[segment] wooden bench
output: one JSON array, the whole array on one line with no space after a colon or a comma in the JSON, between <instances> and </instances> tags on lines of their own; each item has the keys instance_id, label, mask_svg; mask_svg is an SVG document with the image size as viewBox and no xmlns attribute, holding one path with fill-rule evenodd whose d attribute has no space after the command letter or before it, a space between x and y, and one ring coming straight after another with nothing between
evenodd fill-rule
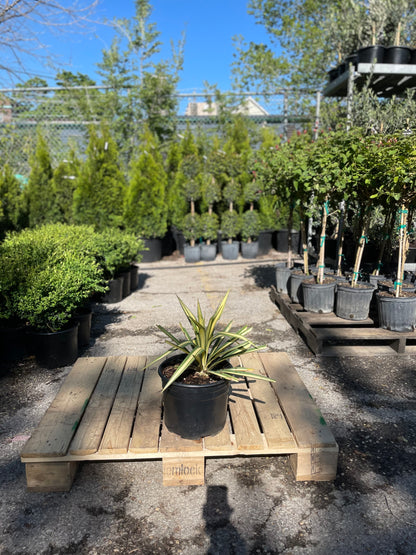
<instances>
[{"instance_id":1,"label":"wooden bench","mask_svg":"<svg viewBox=\"0 0 416 555\"><path fill-rule=\"evenodd\" d=\"M196 441L183 439L167 430L163 424L161 400L161 383L155 366L142 370L149 360L144 356L85 358L78 359L40 423L22 450L21 459L26 466L27 488L32 491L68 491L71 487L78 464L83 461L124 461L146 459L162 459L163 485L204 485L204 466L206 457L277 455L288 454L296 480L333 480L336 474L338 447L325 421L286 354L266 352L246 355L239 361L275 379L275 383L260 381L242 381L232 385L227 423L219 434Z\"/></svg>"}]
</instances>

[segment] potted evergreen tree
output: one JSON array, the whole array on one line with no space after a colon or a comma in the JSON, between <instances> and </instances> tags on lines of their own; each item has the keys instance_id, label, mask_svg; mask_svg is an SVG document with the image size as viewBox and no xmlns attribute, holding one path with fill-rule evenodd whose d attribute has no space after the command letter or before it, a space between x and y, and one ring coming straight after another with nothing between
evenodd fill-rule
<instances>
[{"instance_id":1,"label":"potted evergreen tree","mask_svg":"<svg viewBox=\"0 0 416 555\"><path fill-rule=\"evenodd\" d=\"M217 251L217 246L216 241L218 236L219 224L219 219L217 214L213 210L214 203L219 201L221 197L221 190L219 184L212 174L208 173L204 173L202 177L202 196L204 201L208 206L208 210L201 215L201 236L204 241L204 243L200 245L201 253L201 260L207 261L211 261L215 259Z\"/></svg>"},{"instance_id":2,"label":"potted evergreen tree","mask_svg":"<svg viewBox=\"0 0 416 555\"><path fill-rule=\"evenodd\" d=\"M195 204L201 197L200 171L201 167L199 157L195 154L191 154L184 158L181 165L181 170L186 179L183 185L184 195L190 206L190 212L184 218L181 224L181 229L185 238L189 243L184 245L185 262L198 262L200 259L200 247L196 242L200 235L200 218L195 209Z\"/></svg>"},{"instance_id":3,"label":"potted evergreen tree","mask_svg":"<svg viewBox=\"0 0 416 555\"><path fill-rule=\"evenodd\" d=\"M240 185L232 178L224 188L223 193L223 198L228 204L228 210L224 211L221 217L221 232L222 236L221 251L223 258L231 260L237 259L239 251L239 243L236 239L241 229L241 220L239 214L234 209L234 203L240 195Z\"/></svg>"},{"instance_id":4,"label":"potted evergreen tree","mask_svg":"<svg viewBox=\"0 0 416 555\"><path fill-rule=\"evenodd\" d=\"M123 221L126 228L144 239L145 250L141 253L143 262L151 262L160 260L162 256L162 240L167 230L167 215L166 190L167 176L163 165L163 161L158 149L157 141L148 128L146 127L142 136L138 156L132 161L129 178L129 186L126 193L124 207Z\"/></svg>"}]
</instances>

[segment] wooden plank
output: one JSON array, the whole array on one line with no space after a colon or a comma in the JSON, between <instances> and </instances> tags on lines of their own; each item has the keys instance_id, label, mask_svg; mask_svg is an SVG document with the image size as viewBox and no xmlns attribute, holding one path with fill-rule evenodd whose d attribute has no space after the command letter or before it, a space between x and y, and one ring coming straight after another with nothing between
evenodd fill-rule
<instances>
[{"instance_id":1,"label":"wooden plank","mask_svg":"<svg viewBox=\"0 0 416 555\"><path fill-rule=\"evenodd\" d=\"M168 458L162 460L163 474L163 486L196 485L204 485L204 457L178 457L176 458Z\"/></svg>"},{"instance_id":2,"label":"wooden plank","mask_svg":"<svg viewBox=\"0 0 416 555\"><path fill-rule=\"evenodd\" d=\"M325 481L334 480L336 477L338 454L338 446L326 448L314 448L310 449L305 452L290 455L289 459L296 481Z\"/></svg>"},{"instance_id":3,"label":"wooden plank","mask_svg":"<svg viewBox=\"0 0 416 555\"><path fill-rule=\"evenodd\" d=\"M269 382L254 379L250 381L249 386L254 406L261 424L267 443L270 448L291 448L296 447L296 443L287 423L285 417L279 404L274 390ZM242 366L251 368L258 374L266 375L262 361L262 357L263 353L252 353L241 356Z\"/></svg>"},{"instance_id":4,"label":"wooden plank","mask_svg":"<svg viewBox=\"0 0 416 555\"><path fill-rule=\"evenodd\" d=\"M264 448L264 443L250 396L250 393L244 380L241 380L237 383L233 382L231 388L231 393L229 403L229 407L237 445L237 449L242 450L258 450ZM234 356L230 361L233 366L239 365L239 360Z\"/></svg>"},{"instance_id":5,"label":"wooden plank","mask_svg":"<svg viewBox=\"0 0 416 555\"><path fill-rule=\"evenodd\" d=\"M395 332L379 328L356 328L347 326L344 328L314 328L314 332L318 339L327 341L332 340L344 341L349 340L379 340L383 341L390 340L392 341L397 340L403 340L407 338L416 338L416 332Z\"/></svg>"},{"instance_id":6,"label":"wooden plank","mask_svg":"<svg viewBox=\"0 0 416 555\"><path fill-rule=\"evenodd\" d=\"M104 366L105 358L79 358L66 378L60 390L39 424L24 447L21 454L22 458L33 457L62 456L66 454L77 427Z\"/></svg>"},{"instance_id":7,"label":"wooden plank","mask_svg":"<svg viewBox=\"0 0 416 555\"><path fill-rule=\"evenodd\" d=\"M204 448L209 451L228 451L232 449L232 444L230 432L231 432L231 426L229 414L227 412L227 417L226 422L224 428L220 432L213 436L208 436L204 438Z\"/></svg>"},{"instance_id":8,"label":"wooden plank","mask_svg":"<svg viewBox=\"0 0 416 555\"><path fill-rule=\"evenodd\" d=\"M107 421L120 381L126 361L126 357L108 357L99 380L73 440L71 443L69 450L72 455L88 455L97 452L100 444Z\"/></svg>"},{"instance_id":9,"label":"wooden plank","mask_svg":"<svg viewBox=\"0 0 416 555\"><path fill-rule=\"evenodd\" d=\"M276 392L287 421L300 448L317 447L332 447L336 445L333 435L290 360L285 352L279 353L263 353L262 360L268 375L276 380L272 385Z\"/></svg>"},{"instance_id":10,"label":"wooden plank","mask_svg":"<svg viewBox=\"0 0 416 555\"><path fill-rule=\"evenodd\" d=\"M160 453L177 452L182 452L184 453L196 451L202 451L203 447L202 439L197 440L193 440L185 439L176 434L171 432L167 428L163 423L161 436L160 441Z\"/></svg>"},{"instance_id":11,"label":"wooden plank","mask_svg":"<svg viewBox=\"0 0 416 555\"><path fill-rule=\"evenodd\" d=\"M25 467L26 473L27 487L28 491L37 492L61 492L70 491L75 474L77 470L79 463L75 462L50 462L48 463L26 463Z\"/></svg>"},{"instance_id":12,"label":"wooden plank","mask_svg":"<svg viewBox=\"0 0 416 555\"><path fill-rule=\"evenodd\" d=\"M132 428L135 416L138 399L144 373L143 369L146 363L146 356L137 356L135 357L128 357L123 374L116 396L105 430L99 450L99 452L104 454L113 453L127 453L129 447Z\"/></svg>"},{"instance_id":13,"label":"wooden plank","mask_svg":"<svg viewBox=\"0 0 416 555\"><path fill-rule=\"evenodd\" d=\"M358 356L397 356L397 352L389 346L383 345L367 345L363 346L347 345L324 345L323 350L317 356L324 357ZM406 353L408 354L409 347L406 347Z\"/></svg>"},{"instance_id":14,"label":"wooden plank","mask_svg":"<svg viewBox=\"0 0 416 555\"><path fill-rule=\"evenodd\" d=\"M159 433L161 425L161 403L162 399L161 386L161 380L157 372L157 365L153 365L146 369L143 382L142 390L140 394L132 436L129 451L133 453L157 453L159 446Z\"/></svg>"},{"instance_id":15,"label":"wooden plank","mask_svg":"<svg viewBox=\"0 0 416 555\"><path fill-rule=\"evenodd\" d=\"M302 318L306 322L307 322L312 326L325 326L354 327L360 328L361 327L369 327L374 326L374 322L370 317L364 320L348 321L337 316L333 313L325 314L320 314L304 311L306 312L298 313L298 316Z\"/></svg>"}]
</instances>

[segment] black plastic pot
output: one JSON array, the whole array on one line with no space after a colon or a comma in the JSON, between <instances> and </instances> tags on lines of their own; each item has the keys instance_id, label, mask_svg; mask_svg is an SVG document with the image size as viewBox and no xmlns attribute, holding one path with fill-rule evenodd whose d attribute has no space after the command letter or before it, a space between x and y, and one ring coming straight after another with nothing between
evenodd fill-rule
<instances>
[{"instance_id":1,"label":"black plastic pot","mask_svg":"<svg viewBox=\"0 0 416 555\"><path fill-rule=\"evenodd\" d=\"M108 304L120 302L122 300L123 286L123 277L116 277L118 278L111 279L108 283L109 289L103 298L103 302Z\"/></svg>"},{"instance_id":2,"label":"black plastic pot","mask_svg":"<svg viewBox=\"0 0 416 555\"><path fill-rule=\"evenodd\" d=\"M339 70L338 66L334 68L331 68L327 73L329 81L330 82L334 81L339 75Z\"/></svg>"},{"instance_id":3,"label":"black plastic pot","mask_svg":"<svg viewBox=\"0 0 416 555\"><path fill-rule=\"evenodd\" d=\"M222 430L226 421L228 400L230 387L228 380L219 380L213 384L195 385L182 384L174 382L163 394L164 422L169 431L177 434L186 439L199 439L206 436L214 435ZM184 359L182 355L175 355L168 358L160 365L158 371L164 387L168 380L163 375L163 370L167 365L176 364Z\"/></svg>"},{"instance_id":4,"label":"black plastic pot","mask_svg":"<svg viewBox=\"0 0 416 555\"><path fill-rule=\"evenodd\" d=\"M248 259L252 259L257 258L258 252L258 241L253 241L249 243L242 241L241 244L241 254L243 258Z\"/></svg>"},{"instance_id":5,"label":"black plastic pot","mask_svg":"<svg viewBox=\"0 0 416 555\"><path fill-rule=\"evenodd\" d=\"M266 231L262 231L259 233L258 242L258 254L259 256L268 254L272 248L272 241L273 231L269 230L264 230Z\"/></svg>"},{"instance_id":6,"label":"black plastic pot","mask_svg":"<svg viewBox=\"0 0 416 555\"><path fill-rule=\"evenodd\" d=\"M0 327L0 348L1 358L3 362L14 362L23 358L28 354L26 342L25 326L20 326Z\"/></svg>"},{"instance_id":7,"label":"black plastic pot","mask_svg":"<svg viewBox=\"0 0 416 555\"><path fill-rule=\"evenodd\" d=\"M375 45L373 46L369 46L361 48L357 51L357 63L384 63L384 57L385 47L380 45Z\"/></svg>"},{"instance_id":8,"label":"black plastic pot","mask_svg":"<svg viewBox=\"0 0 416 555\"><path fill-rule=\"evenodd\" d=\"M86 309L81 311L77 311L74 316L74 320L75 324L78 324L78 347L83 347L89 344L90 340L92 317L92 309Z\"/></svg>"},{"instance_id":9,"label":"black plastic pot","mask_svg":"<svg viewBox=\"0 0 416 555\"><path fill-rule=\"evenodd\" d=\"M339 317L348 320L359 321L368 318L370 306L374 291L374 286L368 283L366 287L352 287L348 284L337 283L336 303L335 314Z\"/></svg>"},{"instance_id":10,"label":"black plastic pot","mask_svg":"<svg viewBox=\"0 0 416 555\"><path fill-rule=\"evenodd\" d=\"M130 272L130 290L131 292L135 291L138 287L139 283L139 267L133 264L131 267Z\"/></svg>"},{"instance_id":11,"label":"black plastic pot","mask_svg":"<svg viewBox=\"0 0 416 555\"><path fill-rule=\"evenodd\" d=\"M124 298L130 295L131 289L131 273L129 269L128 271L122 272L119 276L123 278L122 291L122 298Z\"/></svg>"},{"instance_id":12,"label":"black plastic pot","mask_svg":"<svg viewBox=\"0 0 416 555\"><path fill-rule=\"evenodd\" d=\"M384 275L380 275L370 274L369 277L369 281L373 286L378 287L378 281L382 280L386 280L386 278Z\"/></svg>"},{"instance_id":13,"label":"black plastic pot","mask_svg":"<svg viewBox=\"0 0 416 555\"><path fill-rule=\"evenodd\" d=\"M203 261L211 261L215 260L217 252L217 246L214 242L213 244L201 244L200 247L200 259Z\"/></svg>"},{"instance_id":14,"label":"black plastic pot","mask_svg":"<svg viewBox=\"0 0 416 555\"><path fill-rule=\"evenodd\" d=\"M384 59L384 63L389 64L407 64L411 63L412 49L408 47L402 46L390 46L385 48Z\"/></svg>"},{"instance_id":15,"label":"black plastic pot","mask_svg":"<svg viewBox=\"0 0 416 555\"><path fill-rule=\"evenodd\" d=\"M200 246L198 245L193 246L187 245L185 245L184 250L185 262L190 263L195 263L200 261Z\"/></svg>"},{"instance_id":16,"label":"black plastic pot","mask_svg":"<svg viewBox=\"0 0 416 555\"><path fill-rule=\"evenodd\" d=\"M283 293L287 294L289 290L289 286L291 275L291 269L287 267L283 262L281 265L276 265L276 287L277 291Z\"/></svg>"},{"instance_id":17,"label":"black plastic pot","mask_svg":"<svg viewBox=\"0 0 416 555\"><path fill-rule=\"evenodd\" d=\"M232 260L234 260L238 258L240 242L238 241L234 241L231 243L226 242L228 241L222 241L221 244L221 252L223 259Z\"/></svg>"},{"instance_id":18,"label":"black plastic pot","mask_svg":"<svg viewBox=\"0 0 416 555\"><path fill-rule=\"evenodd\" d=\"M394 297L394 296L378 294L377 297L378 312L379 318L379 325L381 328L399 332L411 332L415 330L416 326L416 296L408 297Z\"/></svg>"},{"instance_id":19,"label":"black plastic pot","mask_svg":"<svg viewBox=\"0 0 416 555\"><path fill-rule=\"evenodd\" d=\"M303 304L303 295L302 282L310 276L306 276L304 273L300 273L292 272L290 279L290 296L293 303L298 303Z\"/></svg>"},{"instance_id":20,"label":"black plastic pot","mask_svg":"<svg viewBox=\"0 0 416 555\"><path fill-rule=\"evenodd\" d=\"M148 250L139 251L142 257L141 262L155 262L161 260L162 256L162 239L158 238L143 238L144 245Z\"/></svg>"},{"instance_id":21,"label":"black plastic pot","mask_svg":"<svg viewBox=\"0 0 416 555\"><path fill-rule=\"evenodd\" d=\"M276 250L279 252L288 252L288 229L279 229L276 236L277 240ZM292 251L295 253L299 252L300 232L292 229Z\"/></svg>"},{"instance_id":22,"label":"black plastic pot","mask_svg":"<svg viewBox=\"0 0 416 555\"><path fill-rule=\"evenodd\" d=\"M306 311L317 313L328 313L332 312L334 307L335 291L335 279L332 283L322 284L302 282L303 294L303 305Z\"/></svg>"},{"instance_id":23,"label":"black plastic pot","mask_svg":"<svg viewBox=\"0 0 416 555\"><path fill-rule=\"evenodd\" d=\"M29 332L32 347L37 363L41 366L50 369L73 364L76 360L78 356L78 324L67 329L56 332L39 332L33 331Z\"/></svg>"}]
</instances>

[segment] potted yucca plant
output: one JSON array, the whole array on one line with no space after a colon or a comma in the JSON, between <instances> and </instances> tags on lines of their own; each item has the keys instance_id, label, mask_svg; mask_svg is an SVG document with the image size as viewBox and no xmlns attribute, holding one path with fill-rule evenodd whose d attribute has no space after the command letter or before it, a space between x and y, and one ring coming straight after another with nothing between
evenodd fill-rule
<instances>
[{"instance_id":1,"label":"potted yucca plant","mask_svg":"<svg viewBox=\"0 0 416 555\"><path fill-rule=\"evenodd\" d=\"M164 422L169 430L187 439L196 439L218 433L224 427L226 419L230 380L235 381L245 377L272 381L268 377L257 374L249 368L232 367L229 358L260 350L265 346L257 346L246 337L252 329L244 325L236 332L231 331L231 321L222 331L216 327L223 312L229 292L228 291L211 317L206 321L198 301L196 314L195 316L178 296L180 304L193 331L193 336L181 325L182 337L177 337L162 326L157 326L167 337L166 343L171 346L153 362L159 361L169 355L160 365L158 370L163 386Z\"/></svg>"}]
</instances>

